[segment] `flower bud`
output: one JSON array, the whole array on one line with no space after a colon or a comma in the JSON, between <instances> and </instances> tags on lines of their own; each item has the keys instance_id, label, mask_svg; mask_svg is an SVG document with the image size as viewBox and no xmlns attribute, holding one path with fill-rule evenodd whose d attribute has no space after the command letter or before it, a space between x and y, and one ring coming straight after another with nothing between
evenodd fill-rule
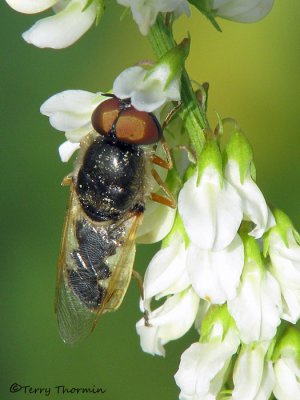
<instances>
[{"instance_id":1,"label":"flower bud","mask_svg":"<svg viewBox=\"0 0 300 400\"><path fill-rule=\"evenodd\" d=\"M210 141L205 145L198 163L198 169L194 173L185 183L179 194L178 203L178 209L184 224L185 229L191 241L201 249L223 250L232 242L236 235L243 217L241 199L234 187L223 177L222 170L222 161L221 154L216 142Z\"/></svg>"},{"instance_id":2,"label":"flower bud","mask_svg":"<svg viewBox=\"0 0 300 400\"><path fill-rule=\"evenodd\" d=\"M251 221L256 225L249 234L257 239L261 237L269 228L275 224L274 218L266 203L266 202L262 193L256 184L254 174L255 168L253 162L253 153L250 145L242 132L237 131L232 134L224 152L225 177L235 188L240 196L242 203L242 208L245 220Z\"/></svg>"},{"instance_id":3,"label":"flower bud","mask_svg":"<svg viewBox=\"0 0 300 400\"><path fill-rule=\"evenodd\" d=\"M248 344L254 341L270 340L275 336L276 330L279 324L282 311L282 306L279 286L277 281L265 268L261 258L259 246L256 240L247 235L243 235L243 239L245 252L245 263L240 285L235 298L228 301L228 308L235 321L240 332L241 341Z\"/></svg>"},{"instance_id":4,"label":"flower bud","mask_svg":"<svg viewBox=\"0 0 300 400\"><path fill-rule=\"evenodd\" d=\"M300 333L296 328L289 326L283 335L280 341L276 344L273 355L275 379L275 386L273 391L277 400L288 400L300 398Z\"/></svg>"},{"instance_id":5,"label":"flower bud","mask_svg":"<svg viewBox=\"0 0 300 400\"><path fill-rule=\"evenodd\" d=\"M299 235L289 218L281 211L277 209L273 211L276 221L276 226L271 229L268 233L264 245L264 251L265 255L269 254L271 262L270 271L280 285L281 295L283 299L283 313L282 318L293 323L296 323L300 317L300 256Z\"/></svg>"},{"instance_id":6,"label":"flower bud","mask_svg":"<svg viewBox=\"0 0 300 400\"><path fill-rule=\"evenodd\" d=\"M192 344L182 355L179 369L175 375L175 381L181 390L180 399L186 400L191 399L212 399L216 397L222 386L231 358L236 352L240 343L239 337L234 323L227 310L226 306L213 306L208 311L202 325L200 342Z\"/></svg>"}]
</instances>

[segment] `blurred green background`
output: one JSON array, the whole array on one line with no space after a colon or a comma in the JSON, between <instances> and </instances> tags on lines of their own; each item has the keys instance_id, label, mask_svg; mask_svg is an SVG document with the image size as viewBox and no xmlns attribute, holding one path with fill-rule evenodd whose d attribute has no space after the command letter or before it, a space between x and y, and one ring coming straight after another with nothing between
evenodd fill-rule
<instances>
[{"instance_id":1,"label":"blurred green background","mask_svg":"<svg viewBox=\"0 0 300 400\"><path fill-rule=\"evenodd\" d=\"M53 387L59 385L82 387L103 387L108 391L103 395L51 395L50 399L100 399L111 400L158 399L169 400L178 398L178 390L173 380L181 354L197 337L193 331L180 340L167 344L167 358L153 357L142 352L135 331L135 323L141 316L138 309L139 292L135 284L131 284L124 302L119 311L102 319L93 335L76 347L66 347L58 336L53 306L56 266L62 226L69 190L60 186L61 179L72 169L72 164L62 164L58 158L57 147L64 139L62 134L51 128L46 117L39 115L39 107L49 96L66 89L109 90L116 75L139 60L153 58L152 52L146 38L142 37L130 17L119 21L123 9L111 2L99 26L90 30L82 39L70 48L60 51L38 49L22 41L21 33L30 27L39 17L19 14L11 9L2 1L0 6L1 134L1 292L1 388L0 399L40 399L46 396L20 393L10 394L9 387L14 382L35 387ZM223 117L229 116L237 118L254 148L258 182L266 197L289 214L299 229L300 167L299 105L300 73L299 25L300 1L276 1L273 12L264 20L256 24L244 25L219 20L223 33L216 32L206 19L193 10L191 18L183 18L174 25L178 41L190 31L192 42L187 67L193 79L200 82L210 82L209 114L212 125L216 124L216 111ZM143 273L156 247L139 247L135 268Z\"/></svg>"}]
</instances>

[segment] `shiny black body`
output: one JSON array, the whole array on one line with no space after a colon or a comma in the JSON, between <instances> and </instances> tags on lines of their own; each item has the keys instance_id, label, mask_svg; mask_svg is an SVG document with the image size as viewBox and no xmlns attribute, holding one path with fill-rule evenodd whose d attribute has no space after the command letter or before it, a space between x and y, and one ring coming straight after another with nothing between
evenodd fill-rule
<instances>
[{"instance_id":1,"label":"shiny black body","mask_svg":"<svg viewBox=\"0 0 300 400\"><path fill-rule=\"evenodd\" d=\"M105 282L111 275L111 271L107 262L107 258L114 255L125 239L125 230L123 220L125 220L129 213L139 213L144 211L144 193L145 159L144 152L140 146L121 142L115 138L112 131L109 137L100 136L95 138L86 151L75 182L75 186L79 201L84 212L89 218L78 220L76 224L76 239L79 247L74 249L71 255L76 268L69 270L68 278L70 287L83 304L91 310L97 309L106 295Z\"/></svg>"},{"instance_id":2,"label":"shiny black body","mask_svg":"<svg viewBox=\"0 0 300 400\"><path fill-rule=\"evenodd\" d=\"M93 221L106 221L110 220L114 221L119 220L127 213L141 207L139 199L143 191L145 171L145 161L144 152L140 146L131 144L127 144L109 137L104 137L98 136L87 150L83 160L83 163L78 173L76 188L79 200L84 211Z\"/></svg>"}]
</instances>

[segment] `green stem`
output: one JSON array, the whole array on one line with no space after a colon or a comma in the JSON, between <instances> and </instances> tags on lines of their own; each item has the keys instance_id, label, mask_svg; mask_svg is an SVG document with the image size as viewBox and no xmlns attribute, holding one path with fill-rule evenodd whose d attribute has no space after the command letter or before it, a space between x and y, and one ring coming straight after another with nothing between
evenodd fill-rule
<instances>
[{"instance_id":1,"label":"green stem","mask_svg":"<svg viewBox=\"0 0 300 400\"><path fill-rule=\"evenodd\" d=\"M186 70L184 69L182 74L181 89L181 98L182 106L179 112L179 114L183 121L197 155L198 158L206 141L205 137L204 130L209 128L206 113L199 105ZM173 37L171 26L166 25L163 16L159 15L155 23L150 30L148 37L155 54L158 58L162 57L165 53L176 45L176 43Z\"/></svg>"}]
</instances>

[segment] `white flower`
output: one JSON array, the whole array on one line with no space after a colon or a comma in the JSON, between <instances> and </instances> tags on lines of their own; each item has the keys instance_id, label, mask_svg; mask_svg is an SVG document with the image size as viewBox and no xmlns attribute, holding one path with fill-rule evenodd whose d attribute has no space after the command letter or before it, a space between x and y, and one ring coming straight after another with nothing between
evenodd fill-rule
<instances>
[{"instance_id":1,"label":"white flower","mask_svg":"<svg viewBox=\"0 0 300 400\"><path fill-rule=\"evenodd\" d=\"M175 12L175 15L178 16L183 13L189 15L189 11L188 2L185 0L146 0L148 1L140 0L117 0L118 3L127 7L130 7L132 12L133 18L138 25L141 33L146 36L150 27L155 23L157 16L159 12Z\"/></svg>"},{"instance_id":2,"label":"white flower","mask_svg":"<svg viewBox=\"0 0 300 400\"><path fill-rule=\"evenodd\" d=\"M178 76L171 81L166 88L166 83L171 72L170 68L168 64L161 64L163 65L158 65L150 72L139 66L131 67L123 71L115 80L113 86L113 91L116 96L122 99L127 98L131 98L131 104L137 109L143 111L151 112L157 109L167 102L173 100L177 101L180 100L180 76Z\"/></svg>"},{"instance_id":3,"label":"white flower","mask_svg":"<svg viewBox=\"0 0 300 400\"><path fill-rule=\"evenodd\" d=\"M293 400L300 399L300 372L299 361L297 362L295 358L291 355L286 355L288 356L283 356L276 361L274 365L275 379L276 381L274 389L274 394L277 400Z\"/></svg>"},{"instance_id":4,"label":"white flower","mask_svg":"<svg viewBox=\"0 0 300 400\"><path fill-rule=\"evenodd\" d=\"M232 243L223 250L215 251L202 249L191 243L188 248L187 267L191 283L196 293L202 298L214 304L221 304L235 297L237 288L240 282L240 278L244 263L244 250L242 241L237 234Z\"/></svg>"},{"instance_id":5,"label":"white flower","mask_svg":"<svg viewBox=\"0 0 300 400\"><path fill-rule=\"evenodd\" d=\"M269 272L265 270L261 260L258 246L253 238L249 236L244 240L245 252L245 264L240 285L235 298L228 301L228 309L233 317L240 332L241 340L245 343L249 343L256 341L270 340L274 337L277 328L280 323L282 308L279 285L275 279Z\"/></svg>"},{"instance_id":6,"label":"white flower","mask_svg":"<svg viewBox=\"0 0 300 400\"><path fill-rule=\"evenodd\" d=\"M253 179L255 175L255 168L253 162L253 152L251 147L243 133L237 129L231 136L229 141L225 148L224 154L226 162L224 176L235 188L239 195L242 201L242 208L245 220L252 221L255 225L254 229L249 234L257 239L262 237L263 234L275 225L275 220L267 205L263 195Z\"/></svg>"},{"instance_id":7,"label":"white flower","mask_svg":"<svg viewBox=\"0 0 300 400\"><path fill-rule=\"evenodd\" d=\"M143 222L139 228L137 234L136 239L137 243L148 243L146 244L155 243L161 241L170 231L173 225L176 213L176 209L157 203L153 201L148 201L146 207L143 218Z\"/></svg>"},{"instance_id":8,"label":"white flower","mask_svg":"<svg viewBox=\"0 0 300 400\"><path fill-rule=\"evenodd\" d=\"M95 1L84 10L88 0L41 0L37 1L29 0L5 0L11 7L20 12L27 13L35 13L40 12L52 7L56 15L44 18L38 21L27 31L22 34L23 38L29 43L42 48L47 47L57 49L65 48L77 41L91 26L95 20L99 9Z\"/></svg>"},{"instance_id":9,"label":"white flower","mask_svg":"<svg viewBox=\"0 0 300 400\"><path fill-rule=\"evenodd\" d=\"M107 98L96 92L96 94L81 90L67 90L52 96L42 104L40 111L43 114L49 117L49 121L52 126L58 130L65 132L66 138L69 139L60 146L59 151L62 161L67 162L72 155L79 147L80 140L93 129L91 123L91 115L96 106Z\"/></svg>"},{"instance_id":10,"label":"white flower","mask_svg":"<svg viewBox=\"0 0 300 400\"><path fill-rule=\"evenodd\" d=\"M215 399L223 384L224 377L230 362L232 355L236 353L240 342L239 337L235 329L230 328L226 334L225 334L221 323L216 323L213 328L209 342L194 343L182 354L179 369L175 375L176 384L180 387L181 391L179 399L184 400L211 400Z\"/></svg>"},{"instance_id":11,"label":"white flower","mask_svg":"<svg viewBox=\"0 0 300 400\"><path fill-rule=\"evenodd\" d=\"M146 326L143 318L136 324L137 332L140 336L141 346L144 352L152 354L165 355L164 345L171 340L177 339L184 335L190 328L194 322L196 317L199 304L199 298L194 292L192 288L190 288L182 292L169 297L162 306L152 312L149 313L149 326Z\"/></svg>"},{"instance_id":12,"label":"white flower","mask_svg":"<svg viewBox=\"0 0 300 400\"><path fill-rule=\"evenodd\" d=\"M273 6L274 0L211 0L210 6L217 16L238 22L242 22L247 23L255 22L265 17L271 10Z\"/></svg>"},{"instance_id":13,"label":"white flower","mask_svg":"<svg viewBox=\"0 0 300 400\"><path fill-rule=\"evenodd\" d=\"M58 0L41 0L37 1L27 0L5 0L12 8L19 12L31 14L33 13L37 13L45 10L53 6L57 1Z\"/></svg>"},{"instance_id":14,"label":"white flower","mask_svg":"<svg viewBox=\"0 0 300 400\"><path fill-rule=\"evenodd\" d=\"M71 157L75 151L77 151L80 147L80 143L73 143L68 140L64 142L59 146L59 155L60 157L62 162L68 162Z\"/></svg>"},{"instance_id":15,"label":"white flower","mask_svg":"<svg viewBox=\"0 0 300 400\"><path fill-rule=\"evenodd\" d=\"M300 317L300 246L296 241L292 229L288 229L286 236L287 238L287 243L284 242L279 232L275 229L270 232L269 239L269 247L268 249L271 261L270 271L279 283L281 291L283 303L283 313L282 318L294 323L296 323Z\"/></svg>"},{"instance_id":16,"label":"white flower","mask_svg":"<svg viewBox=\"0 0 300 400\"><path fill-rule=\"evenodd\" d=\"M234 388L231 399L234 400L268 400L272 392L275 382L272 362L265 359L265 358L270 342L260 342L258 343L252 344L242 347L234 367L233 378Z\"/></svg>"},{"instance_id":17,"label":"white flower","mask_svg":"<svg viewBox=\"0 0 300 400\"><path fill-rule=\"evenodd\" d=\"M273 392L277 400L295 400L300 398L300 333L298 329L292 325L288 325L278 341L276 343L272 357L274 362L275 382L275 386Z\"/></svg>"},{"instance_id":18,"label":"white flower","mask_svg":"<svg viewBox=\"0 0 300 400\"><path fill-rule=\"evenodd\" d=\"M235 188L241 197L242 203L242 207L245 219L253 222L256 226L249 234L257 239L261 237L269 228L275 224L275 221L267 205L262 193L252 178L250 172L250 166L248 167L242 180L238 163L234 160L229 160L225 169L225 177Z\"/></svg>"},{"instance_id":19,"label":"white flower","mask_svg":"<svg viewBox=\"0 0 300 400\"><path fill-rule=\"evenodd\" d=\"M147 269L144 279L144 294L145 300L151 299L153 297L159 298L171 294L178 293L186 289L191 284L187 273L186 262L186 248L184 240L182 236L179 232L175 232L172 236L168 245L157 252L151 261Z\"/></svg>"},{"instance_id":20,"label":"white flower","mask_svg":"<svg viewBox=\"0 0 300 400\"><path fill-rule=\"evenodd\" d=\"M243 216L240 197L233 186L224 179L222 184L220 180L220 175L218 170L209 164L203 171L199 184L197 182L197 173L194 174L184 185L179 194L178 203L178 209L188 235L191 241L200 248L205 249L222 250L232 242L236 235Z\"/></svg>"},{"instance_id":21,"label":"white flower","mask_svg":"<svg viewBox=\"0 0 300 400\"><path fill-rule=\"evenodd\" d=\"M200 334L201 332L202 324L205 317L211 305L210 303L206 301L201 299L200 301L198 310L195 321L195 328L198 332Z\"/></svg>"},{"instance_id":22,"label":"white flower","mask_svg":"<svg viewBox=\"0 0 300 400\"><path fill-rule=\"evenodd\" d=\"M147 69L140 66L131 67L123 71L115 80L113 86L113 93L120 99L131 98L131 103L137 110L149 112L153 112L169 101L180 101L180 83L182 70L184 66L184 62L188 54L190 41L185 38L181 43L173 47L162 56L155 65Z\"/></svg>"}]
</instances>

